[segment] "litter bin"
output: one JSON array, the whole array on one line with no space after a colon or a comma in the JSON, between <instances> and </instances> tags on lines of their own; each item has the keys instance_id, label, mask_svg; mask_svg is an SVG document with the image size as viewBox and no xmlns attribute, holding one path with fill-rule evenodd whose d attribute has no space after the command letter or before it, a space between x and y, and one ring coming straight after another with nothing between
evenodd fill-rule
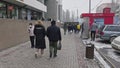
<instances>
[{"instance_id":1,"label":"litter bin","mask_svg":"<svg viewBox=\"0 0 120 68\"><path fill-rule=\"evenodd\" d=\"M87 45L86 48L86 58L93 59L94 57L94 44L90 43L91 44L85 44Z\"/></svg>"}]
</instances>

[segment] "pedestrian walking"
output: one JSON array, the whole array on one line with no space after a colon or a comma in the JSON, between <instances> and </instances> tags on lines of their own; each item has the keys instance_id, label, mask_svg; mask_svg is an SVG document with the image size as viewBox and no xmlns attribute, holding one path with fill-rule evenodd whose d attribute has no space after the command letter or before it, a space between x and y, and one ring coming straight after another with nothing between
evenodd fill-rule
<instances>
[{"instance_id":1,"label":"pedestrian walking","mask_svg":"<svg viewBox=\"0 0 120 68\"><path fill-rule=\"evenodd\" d=\"M28 31L29 33L30 40L31 44L31 48L34 48L34 25L31 23L29 23Z\"/></svg>"},{"instance_id":2,"label":"pedestrian walking","mask_svg":"<svg viewBox=\"0 0 120 68\"><path fill-rule=\"evenodd\" d=\"M76 25L77 31L78 34L80 30L80 24L78 24Z\"/></svg>"},{"instance_id":3,"label":"pedestrian walking","mask_svg":"<svg viewBox=\"0 0 120 68\"><path fill-rule=\"evenodd\" d=\"M43 26L43 22L41 20L37 21L37 24L36 23L34 28L34 34L35 34L35 48L36 48L35 57L37 58L38 55L39 54L39 52L41 53L41 57L44 54L44 50L46 48L46 44L45 44L45 34L47 33L45 32L45 27ZM41 50L41 51L40 51Z\"/></svg>"},{"instance_id":4,"label":"pedestrian walking","mask_svg":"<svg viewBox=\"0 0 120 68\"><path fill-rule=\"evenodd\" d=\"M91 32L91 41L94 41L95 39L97 27L97 25L95 21L91 26L91 30L90 28Z\"/></svg>"},{"instance_id":5,"label":"pedestrian walking","mask_svg":"<svg viewBox=\"0 0 120 68\"><path fill-rule=\"evenodd\" d=\"M50 58L53 56L53 57L57 57L57 43L60 42L61 42L61 33L60 28L56 26L56 21L53 20L51 23L51 27L50 25L47 29L47 36L49 40L49 46Z\"/></svg>"},{"instance_id":6,"label":"pedestrian walking","mask_svg":"<svg viewBox=\"0 0 120 68\"><path fill-rule=\"evenodd\" d=\"M85 23L84 21L81 25L81 33L80 37L82 38L84 29L84 23Z\"/></svg>"},{"instance_id":7,"label":"pedestrian walking","mask_svg":"<svg viewBox=\"0 0 120 68\"><path fill-rule=\"evenodd\" d=\"M64 23L63 27L64 31L64 35L66 35L67 27L67 23Z\"/></svg>"}]
</instances>

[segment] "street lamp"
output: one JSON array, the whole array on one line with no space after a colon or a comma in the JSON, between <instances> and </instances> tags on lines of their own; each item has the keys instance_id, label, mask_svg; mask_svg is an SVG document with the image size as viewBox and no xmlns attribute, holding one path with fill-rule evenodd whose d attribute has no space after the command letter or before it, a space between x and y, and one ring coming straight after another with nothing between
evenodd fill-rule
<instances>
[{"instance_id":1,"label":"street lamp","mask_svg":"<svg viewBox=\"0 0 120 68\"><path fill-rule=\"evenodd\" d=\"M89 13L91 13L91 0L89 0Z\"/></svg>"}]
</instances>

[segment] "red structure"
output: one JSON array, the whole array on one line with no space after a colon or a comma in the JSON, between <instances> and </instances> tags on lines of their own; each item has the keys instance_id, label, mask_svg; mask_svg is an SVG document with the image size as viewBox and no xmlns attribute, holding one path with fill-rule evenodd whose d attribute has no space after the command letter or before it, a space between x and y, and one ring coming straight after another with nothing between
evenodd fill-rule
<instances>
[{"instance_id":1,"label":"red structure","mask_svg":"<svg viewBox=\"0 0 120 68\"><path fill-rule=\"evenodd\" d=\"M113 24L113 18L115 14L114 13L110 13L110 8L104 8L103 11L103 13L82 13L81 16L82 18L87 17L89 18L89 22L90 26L94 21L97 21L95 22L103 25L108 24Z\"/></svg>"}]
</instances>

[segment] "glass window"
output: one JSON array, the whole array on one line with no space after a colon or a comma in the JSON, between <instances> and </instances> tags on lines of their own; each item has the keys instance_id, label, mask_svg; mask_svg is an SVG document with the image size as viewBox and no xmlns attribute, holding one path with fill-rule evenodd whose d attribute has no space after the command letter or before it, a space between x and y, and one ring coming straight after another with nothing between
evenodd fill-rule
<instances>
[{"instance_id":1,"label":"glass window","mask_svg":"<svg viewBox=\"0 0 120 68\"><path fill-rule=\"evenodd\" d=\"M120 26L107 26L105 30L106 31L113 31L120 32Z\"/></svg>"},{"instance_id":2,"label":"glass window","mask_svg":"<svg viewBox=\"0 0 120 68\"><path fill-rule=\"evenodd\" d=\"M5 18L6 16L6 4L4 3L0 3L0 18Z\"/></svg>"}]
</instances>

